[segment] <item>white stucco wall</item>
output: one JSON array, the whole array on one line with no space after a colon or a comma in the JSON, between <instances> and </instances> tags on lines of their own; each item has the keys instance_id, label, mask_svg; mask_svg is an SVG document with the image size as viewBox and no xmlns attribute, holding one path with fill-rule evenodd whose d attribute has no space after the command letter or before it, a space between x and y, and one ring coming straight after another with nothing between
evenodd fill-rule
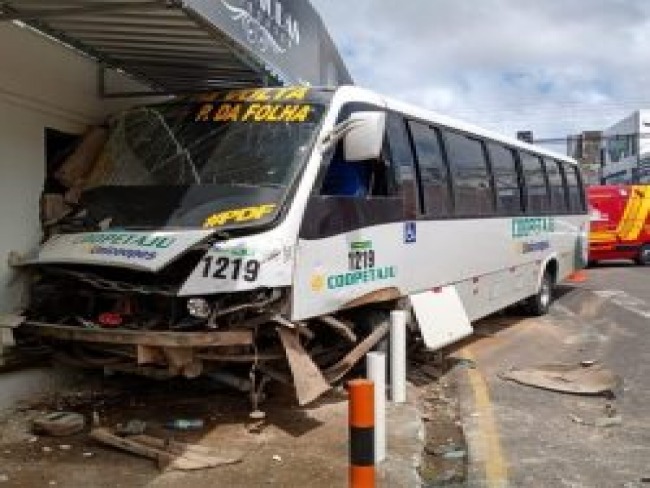
<instances>
[{"instance_id":1,"label":"white stucco wall","mask_svg":"<svg viewBox=\"0 0 650 488\"><path fill-rule=\"evenodd\" d=\"M97 66L94 61L30 30L0 21L0 313L11 311L20 305L21 285L15 278L7 262L8 253L12 250L24 253L38 245L40 236L39 201L45 175L45 127L73 133L82 133L89 124L101 122L107 114L134 102L133 100L102 100L97 94ZM111 89L143 89L130 80L123 78Z\"/></svg>"}]
</instances>

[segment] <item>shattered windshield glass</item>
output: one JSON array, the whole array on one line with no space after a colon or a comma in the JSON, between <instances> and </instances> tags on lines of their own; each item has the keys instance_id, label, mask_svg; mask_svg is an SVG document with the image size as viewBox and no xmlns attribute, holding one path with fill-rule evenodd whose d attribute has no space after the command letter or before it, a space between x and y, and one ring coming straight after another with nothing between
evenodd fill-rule
<instances>
[{"instance_id":1,"label":"shattered windshield glass","mask_svg":"<svg viewBox=\"0 0 650 488\"><path fill-rule=\"evenodd\" d=\"M199 100L182 101L132 109L113 117L110 121L108 141L85 185L82 200L96 219L110 218L112 226L131 227L169 226L184 227L202 227L207 222L215 222L214 216L220 212L233 211L264 205L278 208L306 160L326 107L323 100L315 101L308 99L309 88L242 90L214 94ZM274 212L265 212L266 221L272 217Z\"/></svg>"}]
</instances>

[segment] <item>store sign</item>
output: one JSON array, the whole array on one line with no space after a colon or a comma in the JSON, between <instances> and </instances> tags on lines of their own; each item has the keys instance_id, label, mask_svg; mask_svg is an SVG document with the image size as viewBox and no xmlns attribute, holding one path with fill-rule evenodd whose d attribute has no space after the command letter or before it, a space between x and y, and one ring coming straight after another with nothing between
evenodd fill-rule
<instances>
[{"instance_id":1,"label":"store sign","mask_svg":"<svg viewBox=\"0 0 650 488\"><path fill-rule=\"evenodd\" d=\"M297 84L326 85L351 84L352 80L319 15L308 1L302 0L183 0L185 7L212 23L250 53L251 57L262 64L265 70L284 84Z\"/></svg>"},{"instance_id":2,"label":"store sign","mask_svg":"<svg viewBox=\"0 0 650 488\"><path fill-rule=\"evenodd\" d=\"M238 6L231 0L221 0L224 7L229 11L232 20L241 24L241 28L248 42L262 52L271 51L277 54L282 54L300 43L300 23L289 10L284 3L278 0L261 0L244 2L242 6Z\"/></svg>"}]
</instances>

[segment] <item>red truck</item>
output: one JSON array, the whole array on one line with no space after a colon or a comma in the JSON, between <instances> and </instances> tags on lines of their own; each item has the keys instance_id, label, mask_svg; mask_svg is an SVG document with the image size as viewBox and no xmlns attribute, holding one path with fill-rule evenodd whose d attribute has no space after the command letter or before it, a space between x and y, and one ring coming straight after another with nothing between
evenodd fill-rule
<instances>
[{"instance_id":1,"label":"red truck","mask_svg":"<svg viewBox=\"0 0 650 488\"><path fill-rule=\"evenodd\" d=\"M650 265L650 185L609 185L589 187L587 192L590 211L589 262L614 259L631 259L642 265Z\"/></svg>"}]
</instances>

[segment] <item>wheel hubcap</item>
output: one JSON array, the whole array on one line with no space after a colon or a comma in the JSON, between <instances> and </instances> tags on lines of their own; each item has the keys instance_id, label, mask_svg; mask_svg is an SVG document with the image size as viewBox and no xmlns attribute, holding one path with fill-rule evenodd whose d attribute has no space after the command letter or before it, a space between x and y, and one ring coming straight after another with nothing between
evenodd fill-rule
<instances>
[{"instance_id":1,"label":"wheel hubcap","mask_svg":"<svg viewBox=\"0 0 650 488\"><path fill-rule=\"evenodd\" d=\"M540 294L540 301L541 305L545 308L547 307L550 301L550 285L548 281L544 280L541 287Z\"/></svg>"}]
</instances>

